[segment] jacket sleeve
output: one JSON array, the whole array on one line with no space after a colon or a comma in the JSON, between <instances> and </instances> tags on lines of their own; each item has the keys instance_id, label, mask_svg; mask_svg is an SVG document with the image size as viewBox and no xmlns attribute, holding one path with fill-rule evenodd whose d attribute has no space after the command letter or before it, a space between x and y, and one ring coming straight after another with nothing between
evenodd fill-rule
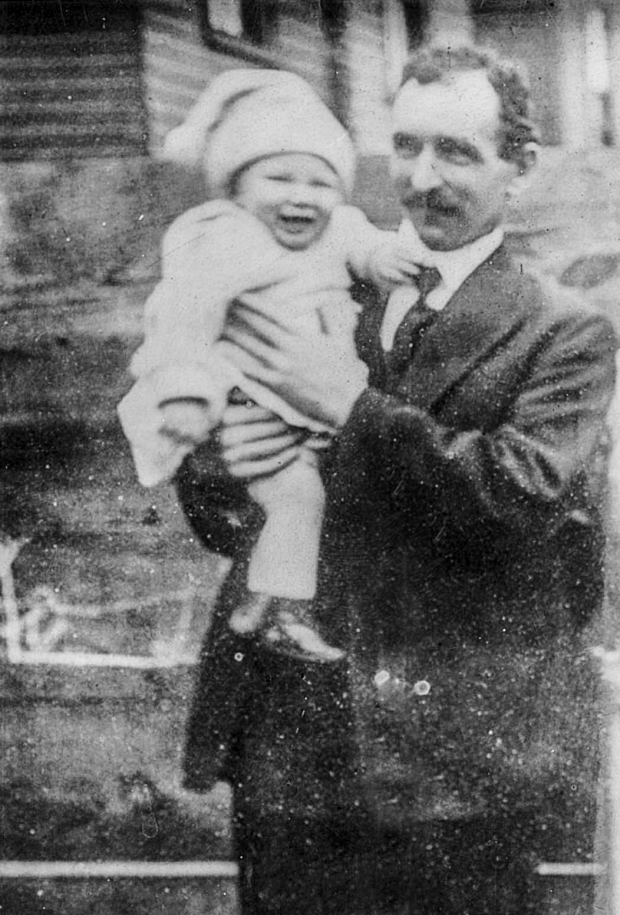
<instances>
[{"instance_id":1,"label":"jacket sleeve","mask_svg":"<svg viewBox=\"0 0 620 915\"><path fill-rule=\"evenodd\" d=\"M361 474L392 503L392 511L414 514L419 507L409 500L412 492L418 492L422 504L431 505L436 522L467 529L486 521L519 530L557 523L567 509L569 492L576 477L591 461L603 431L605 416L613 392L615 339L610 325L604 318L574 314L554 321L524 360L522 380L501 422L491 429L461 429L443 422L399 397L370 388L360 396L340 438L337 476L349 477Z\"/></svg>"}]
</instances>

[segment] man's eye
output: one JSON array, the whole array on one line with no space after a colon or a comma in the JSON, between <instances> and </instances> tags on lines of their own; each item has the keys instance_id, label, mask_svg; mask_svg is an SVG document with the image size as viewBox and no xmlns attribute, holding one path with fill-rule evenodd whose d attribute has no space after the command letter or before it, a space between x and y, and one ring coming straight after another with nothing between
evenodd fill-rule
<instances>
[{"instance_id":1,"label":"man's eye","mask_svg":"<svg viewBox=\"0 0 620 915\"><path fill-rule=\"evenodd\" d=\"M408 134L396 133L393 137L393 147L396 154L404 156L416 156L420 154L423 144L419 138Z\"/></svg>"},{"instance_id":2,"label":"man's eye","mask_svg":"<svg viewBox=\"0 0 620 915\"><path fill-rule=\"evenodd\" d=\"M437 144L437 153L445 160L458 164L471 164L480 161L480 156L477 150L468 144L463 144L447 139L440 139Z\"/></svg>"}]
</instances>

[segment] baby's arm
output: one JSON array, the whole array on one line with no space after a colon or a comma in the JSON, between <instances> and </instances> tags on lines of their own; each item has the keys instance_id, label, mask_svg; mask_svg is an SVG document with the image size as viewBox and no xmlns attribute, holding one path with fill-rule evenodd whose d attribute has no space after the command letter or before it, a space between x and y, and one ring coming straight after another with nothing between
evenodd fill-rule
<instances>
[{"instance_id":1,"label":"baby's arm","mask_svg":"<svg viewBox=\"0 0 620 915\"><path fill-rule=\"evenodd\" d=\"M162 278L145 304L144 323L144 341L132 360L131 369L134 377L140 377L156 368L172 364L185 365L202 363L209 349L221 333L228 304L237 292L233 266L221 257L220 239L231 234L230 230L234 224L234 212L229 214L215 203L194 209L176 220L164 236L162 247Z\"/></svg>"},{"instance_id":2,"label":"baby's arm","mask_svg":"<svg viewBox=\"0 0 620 915\"><path fill-rule=\"evenodd\" d=\"M118 408L121 422L130 443L140 481L146 486L152 486L172 476L187 453L206 439L221 417L231 380L225 363L213 346L220 333L230 295L236 291L236 280L215 249L234 220L234 214L211 204L186 214L175 222L164 238L162 256L162 279L145 305L144 342L132 359L131 372L137 382ZM220 261L214 270L214 259Z\"/></svg>"},{"instance_id":3,"label":"baby's arm","mask_svg":"<svg viewBox=\"0 0 620 915\"><path fill-rule=\"evenodd\" d=\"M341 236L346 239L348 265L357 278L370 280L380 286L392 286L409 283L419 271L419 265L423 260L422 247L419 252L407 245L406 250L398 233L394 231L382 230L372 224L360 209L352 207L341 207L337 218L342 219Z\"/></svg>"},{"instance_id":4,"label":"baby's arm","mask_svg":"<svg viewBox=\"0 0 620 915\"><path fill-rule=\"evenodd\" d=\"M139 480L143 486L151 487L172 478L186 455L193 451L196 446L207 439L222 413L225 392L218 398L216 387L211 391L211 400L186 398L161 400L157 393L158 389L148 375L143 378L139 378L119 405L118 412L121 424L130 445Z\"/></svg>"},{"instance_id":5,"label":"baby's arm","mask_svg":"<svg viewBox=\"0 0 620 915\"><path fill-rule=\"evenodd\" d=\"M264 225L250 214L228 201L212 201L191 211L178 219L165 235L162 251L163 277L145 305L144 342L132 359L131 372L135 378L151 377L151 383L156 384L161 402L189 398L193 400L202 399L215 406L221 403L223 393L238 382L240 373L231 371L215 345L222 333L230 303L250 289L263 288L278 281L286 267L282 262L282 251Z\"/></svg>"}]
</instances>

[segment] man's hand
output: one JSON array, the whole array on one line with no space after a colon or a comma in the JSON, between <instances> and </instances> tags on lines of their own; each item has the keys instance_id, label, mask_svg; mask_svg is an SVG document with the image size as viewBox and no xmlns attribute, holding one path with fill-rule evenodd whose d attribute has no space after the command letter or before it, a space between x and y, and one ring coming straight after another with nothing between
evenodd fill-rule
<instances>
[{"instance_id":1,"label":"man's hand","mask_svg":"<svg viewBox=\"0 0 620 915\"><path fill-rule=\"evenodd\" d=\"M335 430L339 429L345 424L356 400L367 386L367 366L357 357L353 341L344 340L327 326L325 333L296 331L282 325L274 318L266 316L247 304L237 303L230 311L224 334L226 357L248 377L270 389L302 414Z\"/></svg>"},{"instance_id":2,"label":"man's hand","mask_svg":"<svg viewBox=\"0 0 620 915\"><path fill-rule=\"evenodd\" d=\"M288 466L298 459L301 442L305 435L305 430L294 430L272 412L255 405L229 405L224 412L218 434L221 456L231 475L238 478L249 480L271 475Z\"/></svg>"}]
</instances>

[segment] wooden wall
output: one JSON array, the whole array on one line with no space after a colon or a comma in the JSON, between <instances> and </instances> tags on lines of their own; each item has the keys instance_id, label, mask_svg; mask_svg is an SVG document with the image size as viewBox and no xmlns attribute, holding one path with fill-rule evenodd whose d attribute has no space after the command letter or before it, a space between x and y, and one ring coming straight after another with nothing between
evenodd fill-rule
<instances>
[{"instance_id":1,"label":"wooden wall","mask_svg":"<svg viewBox=\"0 0 620 915\"><path fill-rule=\"evenodd\" d=\"M62 3L30 2L0 2L0 101L3 111L0 129L0 161L17 161L69 157L75 158L141 155L145 153L148 128L142 88L140 44L141 15L137 2L118 4L104 0L66 1Z\"/></svg>"}]
</instances>

